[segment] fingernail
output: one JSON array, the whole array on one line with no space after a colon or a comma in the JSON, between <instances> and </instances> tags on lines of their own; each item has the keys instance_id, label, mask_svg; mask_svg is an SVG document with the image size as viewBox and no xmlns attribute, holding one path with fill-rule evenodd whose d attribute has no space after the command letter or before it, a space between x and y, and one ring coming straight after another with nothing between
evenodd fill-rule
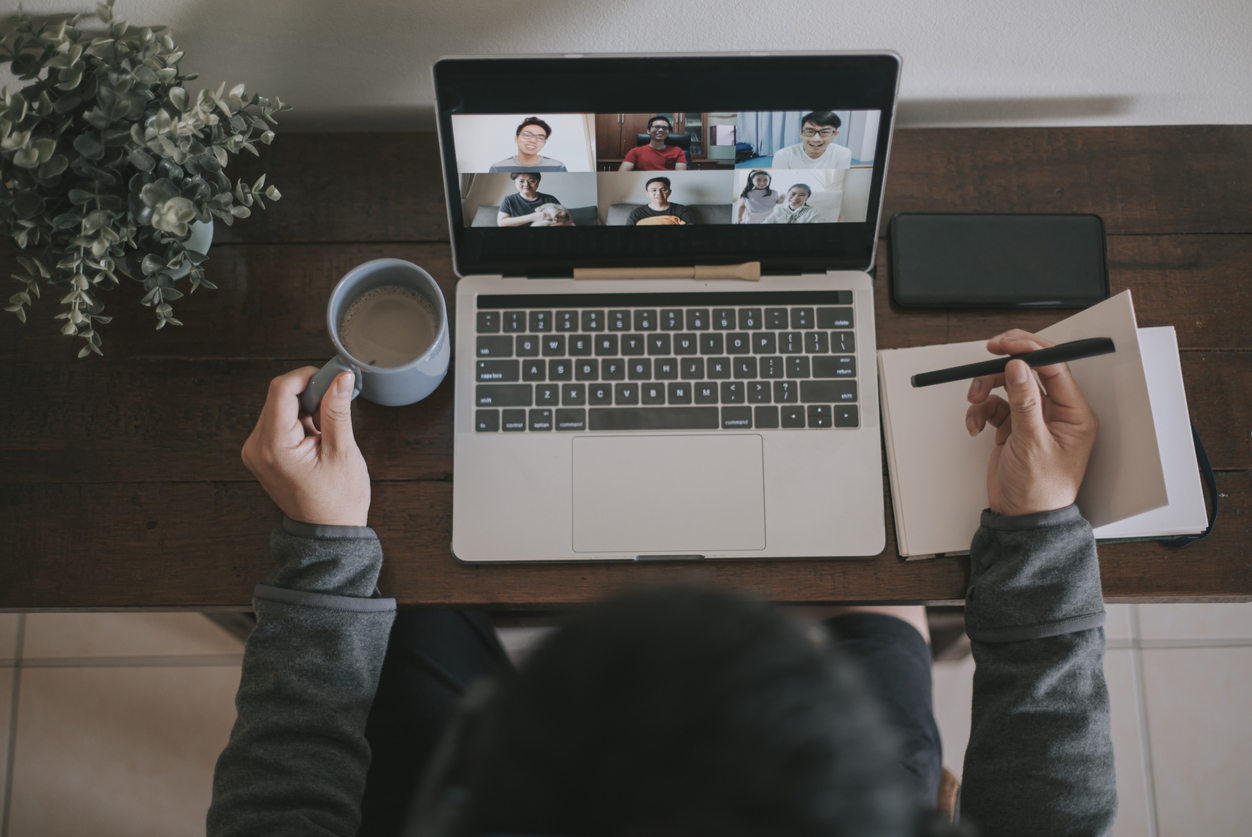
<instances>
[{"instance_id":1,"label":"fingernail","mask_svg":"<svg viewBox=\"0 0 1252 837\"><path fill-rule=\"evenodd\" d=\"M353 389L354 379L354 374L351 372L346 372L339 377L337 384L338 390L338 394L343 395L351 395Z\"/></svg>"},{"instance_id":2,"label":"fingernail","mask_svg":"<svg viewBox=\"0 0 1252 837\"><path fill-rule=\"evenodd\" d=\"M1006 380L1015 384L1021 384L1025 382L1027 378L1027 364L1022 361L1011 361L1006 368Z\"/></svg>"},{"instance_id":3,"label":"fingernail","mask_svg":"<svg viewBox=\"0 0 1252 837\"><path fill-rule=\"evenodd\" d=\"M966 421L966 425L968 434L972 437L977 435L976 426L974 421L972 417L967 417Z\"/></svg>"},{"instance_id":4,"label":"fingernail","mask_svg":"<svg viewBox=\"0 0 1252 837\"><path fill-rule=\"evenodd\" d=\"M969 391L969 395L973 396L981 392L982 387L982 383L981 379L975 378L971 383Z\"/></svg>"}]
</instances>

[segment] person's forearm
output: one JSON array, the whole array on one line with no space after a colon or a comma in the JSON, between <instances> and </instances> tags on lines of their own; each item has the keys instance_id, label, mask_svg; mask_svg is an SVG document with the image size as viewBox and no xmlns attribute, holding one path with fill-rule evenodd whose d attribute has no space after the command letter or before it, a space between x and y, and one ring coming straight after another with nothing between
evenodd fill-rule
<instances>
[{"instance_id":1,"label":"person's forearm","mask_svg":"<svg viewBox=\"0 0 1252 837\"><path fill-rule=\"evenodd\" d=\"M512 216L502 215L498 217L498 226L507 227L520 226L530 224L539 219L539 214L535 212L526 215L518 216Z\"/></svg>"},{"instance_id":2,"label":"person's forearm","mask_svg":"<svg viewBox=\"0 0 1252 837\"><path fill-rule=\"evenodd\" d=\"M966 604L966 620L976 665L971 730L962 780L961 813L985 835L1099 835L1111 829L1117 807L1108 695L1103 673L1103 609L1094 541L1090 527L1073 506L1056 512L1012 518L987 513L971 548L971 581Z\"/></svg>"}]
</instances>

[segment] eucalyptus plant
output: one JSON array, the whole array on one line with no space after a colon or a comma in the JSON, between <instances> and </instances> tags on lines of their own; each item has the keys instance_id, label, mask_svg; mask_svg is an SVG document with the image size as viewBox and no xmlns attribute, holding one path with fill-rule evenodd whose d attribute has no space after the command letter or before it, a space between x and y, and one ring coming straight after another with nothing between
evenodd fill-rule
<instances>
[{"instance_id":1,"label":"eucalyptus plant","mask_svg":"<svg viewBox=\"0 0 1252 837\"><path fill-rule=\"evenodd\" d=\"M178 71L183 54L165 27L133 28L113 15L114 0L96 6L103 31L79 27L81 15L39 26L21 9L8 23L9 35L0 41L0 59L19 80L33 82L14 93L0 87L0 234L11 236L19 248L36 251L16 259L26 273L13 275L26 289L12 296L8 307L24 324L32 296L39 297L41 280L62 292L62 334L85 339L79 358L102 351L97 325L109 323L98 291L119 285L119 272L144 285L143 305L154 308L158 330L168 324L181 325L169 303L183 296L173 275L188 267L189 293L201 286L215 288L204 276L205 254L186 247L193 221L212 223L214 216L229 225L281 195L273 185L266 187L264 174L250 186L239 180L233 188L224 171L230 156L245 150L259 156L255 143L272 143L274 114L291 108L282 101L245 93L244 85L189 93L186 84L198 76Z\"/></svg>"}]
</instances>

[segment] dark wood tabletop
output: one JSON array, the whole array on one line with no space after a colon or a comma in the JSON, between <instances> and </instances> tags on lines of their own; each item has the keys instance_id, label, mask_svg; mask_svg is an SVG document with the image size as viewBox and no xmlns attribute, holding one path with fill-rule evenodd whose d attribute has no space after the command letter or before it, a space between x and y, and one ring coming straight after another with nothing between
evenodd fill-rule
<instances>
[{"instance_id":1,"label":"dark wood tabletop","mask_svg":"<svg viewBox=\"0 0 1252 837\"><path fill-rule=\"evenodd\" d=\"M104 358L74 359L83 341L59 335L57 295L46 290L24 327L6 313L0 327L0 609L245 609L270 567L269 533L281 515L240 461L240 448L258 419L270 379L299 366L322 364L331 354L324 315L329 291L348 269L373 257L396 257L416 262L438 279L451 307L455 298L436 142L431 134L282 134L262 157L231 164L249 182L264 170L285 197L231 229L219 224L206 270L217 291L201 290L173 304L183 326L154 331L154 313L138 304L143 289L131 281L101 296L114 320L102 328ZM882 219L900 211L1095 212L1106 221L1112 292L1132 288L1139 325L1177 328L1189 409L1217 473L1221 513L1211 538L1180 551L1153 542L1101 545L1099 552L1105 596L1116 601L1248 600L1252 587L1252 126L900 130L894 137ZM431 398L403 409L355 401L354 429L374 481L370 519L386 555L379 587L405 605L557 608L595 600L624 585L695 579L784 602L952 602L963 599L969 564L963 557L899 563L887 497L887 551L874 559L738 561L679 564L460 565L451 555L453 375ZM1009 327L1043 328L1064 312L903 311L889 304L887 250L881 239L874 293L879 347L899 347L985 338ZM16 248L0 243L0 268L13 293Z\"/></svg>"}]
</instances>

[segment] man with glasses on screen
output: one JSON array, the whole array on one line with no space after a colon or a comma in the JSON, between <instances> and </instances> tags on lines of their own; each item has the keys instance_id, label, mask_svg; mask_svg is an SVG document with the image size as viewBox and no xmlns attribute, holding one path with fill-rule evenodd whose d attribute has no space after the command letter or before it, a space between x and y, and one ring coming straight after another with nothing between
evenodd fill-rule
<instances>
[{"instance_id":1,"label":"man with glasses on screen","mask_svg":"<svg viewBox=\"0 0 1252 837\"><path fill-rule=\"evenodd\" d=\"M685 154L681 148L667 145L666 141L672 131L672 123L667 117L658 115L649 120L648 131L650 142L646 145L638 146L629 150L618 170L623 172L638 169L652 171L662 171L667 170L682 171L687 169Z\"/></svg>"},{"instance_id":2,"label":"man with glasses on screen","mask_svg":"<svg viewBox=\"0 0 1252 837\"><path fill-rule=\"evenodd\" d=\"M772 169L849 169L852 161L852 153L845 147L834 143L841 126L841 120L836 114L827 111L808 113L802 117L800 134L801 142L781 149L773 155Z\"/></svg>"},{"instance_id":3,"label":"man with glasses on screen","mask_svg":"<svg viewBox=\"0 0 1252 837\"><path fill-rule=\"evenodd\" d=\"M566 168L562 162L539 154L552 134L550 125L538 117L528 117L520 124L514 134L518 153L494 164L489 168L488 173L507 173L523 171L533 172L538 171L565 172Z\"/></svg>"}]
</instances>

